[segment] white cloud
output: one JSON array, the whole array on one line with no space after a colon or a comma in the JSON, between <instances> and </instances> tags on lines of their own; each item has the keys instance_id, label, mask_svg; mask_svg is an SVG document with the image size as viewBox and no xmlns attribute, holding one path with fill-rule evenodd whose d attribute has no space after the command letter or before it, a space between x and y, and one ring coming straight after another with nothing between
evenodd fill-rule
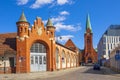
<instances>
[{"instance_id":1,"label":"white cloud","mask_svg":"<svg viewBox=\"0 0 120 80\"><path fill-rule=\"evenodd\" d=\"M68 0L57 0L57 4L62 5L66 4L67 2L68 4Z\"/></svg>"},{"instance_id":2,"label":"white cloud","mask_svg":"<svg viewBox=\"0 0 120 80\"><path fill-rule=\"evenodd\" d=\"M28 3L28 0L17 0L17 4L20 5L24 5Z\"/></svg>"},{"instance_id":3,"label":"white cloud","mask_svg":"<svg viewBox=\"0 0 120 80\"><path fill-rule=\"evenodd\" d=\"M59 17L55 17L51 18L52 22L55 23L60 22L66 20L66 17L64 16L57 16Z\"/></svg>"},{"instance_id":4,"label":"white cloud","mask_svg":"<svg viewBox=\"0 0 120 80\"><path fill-rule=\"evenodd\" d=\"M69 15L69 12L65 11L63 11L59 13L61 14L59 15Z\"/></svg>"},{"instance_id":5,"label":"white cloud","mask_svg":"<svg viewBox=\"0 0 120 80\"><path fill-rule=\"evenodd\" d=\"M81 30L81 28L80 24L68 25L64 24L64 22L66 19L66 18L65 14L69 14L70 13L66 11L62 11L61 13L60 11L60 14L64 14L65 15L61 15L56 17L52 17L51 20L54 26L55 28L56 26L56 31L59 32L62 30L71 31L75 31L73 32ZM47 22L47 20L42 21L44 22L45 25Z\"/></svg>"},{"instance_id":6,"label":"white cloud","mask_svg":"<svg viewBox=\"0 0 120 80\"><path fill-rule=\"evenodd\" d=\"M60 16L56 17L52 17L51 20L53 24L57 24L56 23L64 21L64 20L67 18L63 16ZM43 20L44 24L46 24L48 20L44 20L44 22Z\"/></svg>"},{"instance_id":7,"label":"white cloud","mask_svg":"<svg viewBox=\"0 0 120 80\"><path fill-rule=\"evenodd\" d=\"M53 2L53 0L36 0L35 3L30 6L30 8L36 9L41 7L42 6L46 4L49 4Z\"/></svg>"},{"instance_id":8,"label":"white cloud","mask_svg":"<svg viewBox=\"0 0 120 80\"><path fill-rule=\"evenodd\" d=\"M32 0L35 2L31 4L33 5L30 6L30 8L35 9L40 8L45 5L48 4L50 4L50 8L51 7L59 5L62 6L60 5L70 4L74 2L71 0ZM23 5L27 4L30 0L17 0L17 5Z\"/></svg>"},{"instance_id":9,"label":"white cloud","mask_svg":"<svg viewBox=\"0 0 120 80\"><path fill-rule=\"evenodd\" d=\"M56 27L56 31L58 31L58 32L62 30L75 31L76 31L80 30L80 26L76 27L73 25L66 25L60 22L57 23L53 25Z\"/></svg>"},{"instance_id":10,"label":"white cloud","mask_svg":"<svg viewBox=\"0 0 120 80\"><path fill-rule=\"evenodd\" d=\"M61 42L65 42L69 39L75 37L72 35L62 35L64 36L59 36L55 38L57 40L55 41Z\"/></svg>"}]
</instances>

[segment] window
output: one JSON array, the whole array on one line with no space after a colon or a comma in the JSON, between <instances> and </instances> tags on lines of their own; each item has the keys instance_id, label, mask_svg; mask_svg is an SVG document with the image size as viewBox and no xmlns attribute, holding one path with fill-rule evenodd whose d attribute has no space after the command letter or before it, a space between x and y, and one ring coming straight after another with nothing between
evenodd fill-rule
<instances>
[{"instance_id":1,"label":"window","mask_svg":"<svg viewBox=\"0 0 120 80\"><path fill-rule=\"evenodd\" d=\"M90 41L91 40L87 39L87 43L90 43Z\"/></svg>"},{"instance_id":2,"label":"window","mask_svg":"<svg viewBox=\"0 0 120 80\"><path fill-rule=\"evenodd\" d=\"M22 32L22 28L23 27L19 28L19 32Z\"/></svg>"},{"instance_id":3,"label":"window","mask_svg":"<svg viewBox=\"0 0 120 80\"><path fill-rule=\"evenodd\" d=\"M119 50L116 50L116 54L119 54L120 52Z\"/></svg>"},{"instance_id":4,"label":"window","mask_svg":"<svg viewBox=\"0 0 120 80\"><path fill-rule=\"evenodd\" d=\"M35 56L35 64L38 64L38 56Z\"/></svg>"},{"instance_id":5,"label":"window","mask_svg":"<svg viewBox=\"0 0 120 80\"><path fill-rule=\"evenodd\" d=\"M112 43L111 45L111 50L112 48Z\"/></svg>"},{"instance_id":6,"label":"window","mask_svg":"<svg viewBox=\"0 0 120 80\"><path fill-rule=\"evenodd\" d=\"M65 63L65 53L66 52L62 51L62 62Z\"/></svg>"},{"instance_id":7,"label":"window","mask_svg":"<svg viewBox=\"0 0 120 80\"><path fill-rule=\"evenodd\" d=\"M106 43L106 38L104 36L103 41L103 43Z\"/></svg>"},{"instance_id":8,"label":"window","mask_svg":"<svg viewBox=\"0 0 120 80\"><path fill-rule=\"evenodd\" d=\"M109 43L108 45L108 51L109 49Z\"/></svg>"},{"instance_id":9,"label":"window","mask_svg":"<svg viewBox=\"0 0 120 80\"><path fill-rule=\"evenodd\" d=\"M59 63L59 51L57 47L56 50L56 62Z\"/></svg>"},{"instance_id":10,"label":"window","mask_svg":"<svg viewBox=\"0 0 120 80\"><path fill-rule=\"evenodd\" d=\"M70 61L70 57L68 52L67 58L68 64Z\"/></svg>"},{"instance_id":11,"label":"window","mask_svg":"<svg viewBox=\"0 0 120 80\"><path fill-rule=\"evenodd\" d=\"M39 56L39 64L42 64L42 56Z\"/></svg>"},{"instance_id":12,"label":"window","mask_svg":"<svg viewBox=\"0 0 120 80\"><path fill-rule=\"evenodd\" d=\"M46 53L46 47L42 44L38 43L34 43L31 48L31 52L36 53Z\"/></svg>"},{"instance_id":13,"label":"window","mask_svg":"<svg viewBox=\"0 0 120 80\"><path fill-rule=\"evenodd\" d=\"M27 32L27 28L25 28L25 32Z\"/></svg>"},{"instance_id":14,"label":"window","mask_svg":"<svg viewBox=\"0 0 120 80\"><path fill-rule=\"evenodd\" d=\"M33 58L35 57L31 56L31 64L34 64Z\"/></svg>"},{"instance_id":15,"label":"window","mask_svg":"<svg viewBox=\"0 0 120 80\"><path fill-rule=\"evenodd\" d=\"M44 56L43 59L43 63L46 64L46 56Z\"/></svg>"}]
</instances>

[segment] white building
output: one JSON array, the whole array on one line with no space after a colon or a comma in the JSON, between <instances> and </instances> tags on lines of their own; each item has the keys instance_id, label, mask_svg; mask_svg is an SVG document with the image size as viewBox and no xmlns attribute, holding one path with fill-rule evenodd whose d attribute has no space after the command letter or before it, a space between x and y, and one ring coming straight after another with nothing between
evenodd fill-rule
<instances>
[{"instance_id":1,"label":"white building","mask_svg":"<svg viewBox=\"0 0 120 80\"><path fill-rule=\"evenodd\" d=\"M109 59L111 51L116 47L117 47L120 42L120 25L111 25L105 32L102 36L99 42L97 47L98 49L98 60L101 60L101 58L103 62Z\"/></svg>"},{"instance_id":2,"label":"white building","mask_svg":"<svg viewBox=\"0 0 120 80\"><path fill-rule=\"evenodd\" d=\"M109 64L111 69L115 71L120 72L120 45L117 47L112 51L111 50L110 56L110 60L109 58L110 63L111 64Z\"/></svg>"}]
</instances>

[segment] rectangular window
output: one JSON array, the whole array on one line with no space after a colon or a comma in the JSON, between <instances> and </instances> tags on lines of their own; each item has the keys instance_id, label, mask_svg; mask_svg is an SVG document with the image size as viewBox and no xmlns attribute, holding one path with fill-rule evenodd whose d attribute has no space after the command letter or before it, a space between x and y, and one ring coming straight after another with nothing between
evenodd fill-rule
<instances>
[{"instance_id":1,"label":"rectangular window","mask_svg":"<svg viewBox=\"0 0 120 80\"><path fill-rule=\"evenodd\" d=\"M109 43L108 45L108 51L109 49Z\"/></svg>"},{"instance_id":2,"label":"rectangular window","mask_svg":"<svg viewBox=\"0 0 120 80\"><path fill-rule=\"evenodd\" d=\"M39 64L42 64L42 56L39 56Z\"/></svg>"},{"instance_id":3,"label":"rectangular window","mask_svg":"<svg viewBox=\"0 0 120 80\"><path fill-rule=\"evenodd\" d=\"M38 56L35 56L35 64L38 64Z\"/></svg>"},{"instance_id":4,"label":"rectangular window","mask_svg":"<svg viewBox=\"0 0 120 80\"><path fill-rule=\"evenodd\" d=\"M119 50L116 50L116 54L119 54L120 53Z\"/></svg>"},{"instance_id":5,"label":"rectangular window","mask_svg":"<svg viewBox=\"0 0 120 80\"><path fill-rule=\"evenodd\" d=\"M111 45L111 50L112 48L112 43Z\"/></svg>"},{"instance_id":6,"label":"rectangular window","mask_svg":"<svg viewBox=\"0 0 120 80\"><path fill-rule=\"evenodd\" d=\"M34 64L34 59L33 61L34 56L31 56L31 64Z\"/></svg>"},{"instance_id":7,"label":"rectangular window","mask_svg":"<svg viewBox=\"0 0 120 80\"><path fill-rule=\"evenodd\" d=\"M43 59L43 63L46 64L46 56L44 56Z\"/></svg>"}]
</instances>

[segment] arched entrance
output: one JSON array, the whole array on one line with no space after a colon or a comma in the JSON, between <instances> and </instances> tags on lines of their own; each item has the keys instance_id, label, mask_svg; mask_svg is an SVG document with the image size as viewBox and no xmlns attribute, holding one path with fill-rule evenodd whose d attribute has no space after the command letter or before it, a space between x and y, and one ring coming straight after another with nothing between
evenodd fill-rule
<instances>
[{"instance_id":1,"label":"arched entrance","mask_svg":"<svg viewBox=\"0 0 120 80\"><path fill-rule=\"evenodd\" d=\"M60 69L60 61L59 50L60 49L56 48L56 69Z\"/></svg>"},{"instance_id":2,"label":"arched entrance","mask_svg":"<svg viewBox=\"0 0 120 80\"><path fill-rule=\"evenodd\" d=\"M36 42L38 43L34 43L31 48L30 51L30 68L31 72L42 71L46 71L46 46L43 45L43 44Z\"/></svg>"},{"instance_id":3,"label":"arched entrance","mask_svg":"<svg viewBox=\"0 0 120 80\"><path fill-rule=\"evenodd\" d=\"M89 57L88 59L88 63L92 63L92 59Z\"/></svg>"}]
</instances>

